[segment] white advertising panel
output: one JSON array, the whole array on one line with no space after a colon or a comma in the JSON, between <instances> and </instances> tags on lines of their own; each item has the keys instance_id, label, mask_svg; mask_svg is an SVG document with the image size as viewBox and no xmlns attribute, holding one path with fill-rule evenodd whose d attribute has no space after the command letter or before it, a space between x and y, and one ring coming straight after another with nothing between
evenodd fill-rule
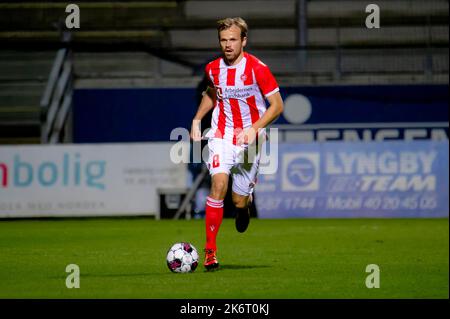
<instances>
[{"instance_id":1,"label":"white advertising panel","mask_svg":"<svg viewBox=\"0 0 450 319\"><path fill-rule=\"evenodd\" d=\"M176 164L170 160L170 153L173 143L131 143L127 144L89 144L0 146L0 218L70 216L149 215L158 215L159 206L157 188L182 188L187 186L187 165L182 163Z\"/></svg>"}]
</instances>

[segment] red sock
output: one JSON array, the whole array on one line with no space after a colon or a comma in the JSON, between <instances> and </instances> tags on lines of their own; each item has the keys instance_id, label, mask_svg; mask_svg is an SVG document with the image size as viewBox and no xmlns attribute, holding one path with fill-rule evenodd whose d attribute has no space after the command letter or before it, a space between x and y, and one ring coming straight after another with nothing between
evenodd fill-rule
<instances>
[{"instance_id":1,"label":"red sock","mask_svg":"<svg viewBox=\"0 0 450 319\"><path fill-rule=\"evenodd\" d=\"M208 196L206 203L206 215L205 219L206 227L206 242L205 249L212 249L217 250L216 243L216 239L223 217L223 200L217 200L212 198Z\"/></svg>"}]
</instances>

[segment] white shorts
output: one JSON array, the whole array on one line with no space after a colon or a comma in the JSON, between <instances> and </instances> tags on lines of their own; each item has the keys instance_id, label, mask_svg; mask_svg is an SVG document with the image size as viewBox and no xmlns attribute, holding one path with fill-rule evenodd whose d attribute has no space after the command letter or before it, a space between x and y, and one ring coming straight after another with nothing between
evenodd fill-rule
<instances>
[{"instance_id":1,"label":"white shorts","mask_svg":"<svg viewBox=\"0 0 450 319\"><path fill-rule=\"evenodd\" d=\"M246 196L252 194L256 183L261 153L256 151L256 147L250 149L247 147L234 145L230 142L219 138L211 138L208 142L209 153L207 165L210 175L212 176L218 173L225 173L232 176L232 191L239 195Z\"/></svg>"}]
</instances>

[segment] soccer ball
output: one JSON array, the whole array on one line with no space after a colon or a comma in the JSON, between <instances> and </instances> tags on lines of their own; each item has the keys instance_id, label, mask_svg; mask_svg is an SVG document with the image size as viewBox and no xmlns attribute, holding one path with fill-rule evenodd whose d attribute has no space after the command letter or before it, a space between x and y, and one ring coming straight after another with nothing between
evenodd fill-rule
<instances>
[{"instance_id":1,"label":"soccer ball","mask_svg":"<svg viewBox=\"0 0 450 319\"><path fill-rule=\"evenodd\" d=\"M185 273L194 271L198 265L198 261L199 257L198 253L196 249L192 244L185 242L181 242L173 245L168 251L166 258L167 266L172 272Z\"/></svg>"}]
</instances>

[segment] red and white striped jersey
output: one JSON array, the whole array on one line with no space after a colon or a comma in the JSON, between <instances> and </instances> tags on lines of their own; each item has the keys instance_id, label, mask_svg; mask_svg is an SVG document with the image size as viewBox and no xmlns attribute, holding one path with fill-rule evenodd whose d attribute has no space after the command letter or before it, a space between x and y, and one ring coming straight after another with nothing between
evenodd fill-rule
<instances>
[{"instance_id":1,"label":"red and white striped jersey","mask_svg":"<svg viewBox=\"0 0 450 319\"><path fill-rule=\"evenodd\" d=\"M212 116L211 130L205 136L209 138L222 138L236 144L236 137L240 131L249 127L261 117L266 110L265 98L279 91L278 85L268 66L252 55L244 52L244 57L237 65L229 66L224 62L223 58L219 58L209 63L205 69L206 75L210 82L209 86L216 89L217 95Z\"/></svg>"}]
</instances>

